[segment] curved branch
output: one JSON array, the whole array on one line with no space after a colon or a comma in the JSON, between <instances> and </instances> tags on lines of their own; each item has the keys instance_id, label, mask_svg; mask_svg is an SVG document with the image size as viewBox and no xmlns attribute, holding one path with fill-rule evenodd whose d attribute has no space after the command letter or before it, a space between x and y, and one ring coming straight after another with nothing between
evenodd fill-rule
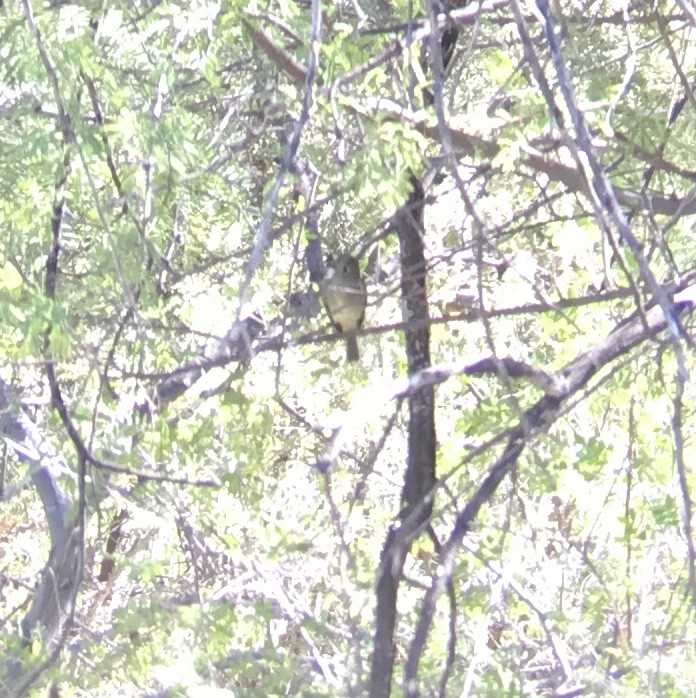
<instances>
[{"instance_id":1,"label":"curved branch","mask_svg":"<svg viewBox=\"0 0 696 698\"><path fill-rule=\"evenodd\" d=\"M426 644L438 599L452 579L456 558L464 538L481 509L492 497L503 480L514 468L521 454L533 435L547 432L558 416L564 403L584 387L597 372L645 341L654 337L668 328L669 323L660 305L655 305L643 314L636 312L620 325L599 345L578 355L557 373L555 394L548 394L523 413L518 423L509 433L507 444L501 456L491 468L476 492L457 515L452 531L443 548L438 574L424 598L415 634L408 652L407 665L411 665L411 673L416 677L418 664ZM675 295L670 316L678 316L696 307L696 284L691 284ZM415 698L418 694L417 684L414 680L406 689L406 695Z\"/></svg>"}]
</instances>

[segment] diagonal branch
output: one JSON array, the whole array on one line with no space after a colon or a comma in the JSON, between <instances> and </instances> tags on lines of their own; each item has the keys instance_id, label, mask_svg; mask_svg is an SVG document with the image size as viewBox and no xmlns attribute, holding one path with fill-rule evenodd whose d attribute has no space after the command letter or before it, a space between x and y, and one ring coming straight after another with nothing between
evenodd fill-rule
<instances>
[{"instance_id":1,"label":"diagonal branch","mask_svg":"<svg viewBox=\"0 0 696 698\"><path fill-rule=\"evenodd\" d=\"M443 548L438 574L424 598L416 630L408 653L406 673L417 678L419 662L425 647L436 609L436 602L452 579L456 559L464 538L482 507L490 500L505 477L512 471L524 449L533 435L547 432L559 415L564 404L585 385L599 371L640 344L667 330L669 323L660 305L655 305L643 314L636 312L613 331L601 344L579 355L554 375L555 389L553 393L548 393L523 413L518 423L509 433L507 444L501 456L491 468L478 489L457 516L451 533ZM676 317L687 311L692 311L696 305L696 285L691 285L676 294L668 317ZM415 698L418 694L416 678L406 687L406 695Z\"/></svg>"},{"instance_id":2,"label":"diagonal branch","mask_svg":"<svg viewBox=\"0 0 696 698\"><path fill-rule=\"evenodd\" d=\"M309 57L304 83L301 113L290 136L284 155L267 199L262 217L239 294L240 302L237 320L238 322L253 278L262 263L264 254L272 242L270 226L278 204L281 189L286 176L291 169L299 148L303 130L309 121L311 109L314 103L313 93L319 62L319 51L321 43L321 30L322 20L320 0L312 0L311 10L312 28Z\"/></svg>"}]
</instances>

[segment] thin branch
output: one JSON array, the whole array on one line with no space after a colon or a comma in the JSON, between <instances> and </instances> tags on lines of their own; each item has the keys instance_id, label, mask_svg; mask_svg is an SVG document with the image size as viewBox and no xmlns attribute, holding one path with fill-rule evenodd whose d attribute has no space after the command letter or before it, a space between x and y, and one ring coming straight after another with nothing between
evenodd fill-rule
<instances>
[{"instance_id":1,"label":"thin branch","mask_svg":"<svg viewBox=\"0 0 696 698\"><path fill-rule=\"evenodd\" d=\"M309 58L304 84L301 113L295 125L266 203L263 216L257 232L255 244L251 252L244 280L241 285L239 296L240 302L237 317L239 322L253 277L262 264L264 255L271 243L270 226L278 204L280 192L286 175L290 171L298 150L303 130L309 121L310 111L313 104L313 92L319 61L319 52L321 40L321 0L312 0L311 12L312 24Z\"/></svg>"},{"instance_id":2,"label":"thin branch","mask_svg":"<svg viewBox=\"0 0 696 698\"><path fill-rule=\"evenodd\" d=\"M438 573L423 601L414 637L409 648L407 662L417 663L424 650L435 613L437 600L451 582L458 552L466 535L481 509L491 498L503 480L514 468L521 454L534 434L545 433L558 417L565 402L586 385L597 372L644 341L653 337L669 327L669 321L658 304L646 312L645 316L635 313L606 338L600 345L579 355L556 374L557 391L543 397L523 413L517 425L510 430L506 446L502 454L492 466L480 486L456 517L452 531L443 548ZM696 286L689 286L675 296L674 314L692 310L696 305ZM407 688L416 696L417 688L415 683Z\"/></svg>"},{"instance_id":3,"label":"thin branch","mask_svg":"<svg viewBox=\"0 0 696 698\"><path fill-rule=\"evenodd\" d=\"M672 426L674 443L674 456L677 467L679 486L682 502L682 510L683 526L688 554L689 584L692 603L696 604L696 548L692 526L693 518L692 498L690 494L689 477L684 451L683 420L683 400L685 384L684 377L678 372L675 382L675 394L673 400Z\"/></svg>"},{"instance_id":4,"label":"thin branch","mask_svg":"<svg viewBox=\"0 0 696 698\"><path fill-rule=\"evenodd\" d=\"M146 482L164 482L186 486L205 488L218 488L222 485L217 479L200 479L194 480L183 477L175 477L158 474L154 472L139 470L109 463L88 454L87 459L90 464L99 469L106 471L137 477L139 481Z\"/></svg>"},{"instance_id":5,"label":"thin branch","mask_svg":"<svg viewBox=\"0 0 696 698\"><path fill-rule=\"evenodd\" d=\"M536 0L543 24L547 42L558 77L560 89L574 126L577 142L569 138L567 140L579 163L587 163L589 171L587 173L589 192L593 195L591 199L599 219L608 233L613 225L618 231L619 235L629 246L638 264L643 278L661 307L668 321L668 328L673 340L673 345L680 372L686 380L687 373L680 341L682 332L674 316L670 302L658 283L638 242L627 224L613 189L596 155L584 115L577 106L571 80L556 37L554 21L546 0ZM513 0L513 7L517 7L517 0Z\"/></svg>"}]
</instances>

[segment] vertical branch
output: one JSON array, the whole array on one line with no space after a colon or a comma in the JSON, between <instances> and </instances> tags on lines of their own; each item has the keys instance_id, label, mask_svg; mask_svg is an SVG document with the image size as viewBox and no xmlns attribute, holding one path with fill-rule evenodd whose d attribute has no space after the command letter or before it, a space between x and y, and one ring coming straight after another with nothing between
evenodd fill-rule
<instances>
[{"instance_id":1,"label":"vertical branch","mask_svg":"<svg viewBox=\"0 0 696 698\"><path fill-rule=\"evenodd\" d=\"M9 676L12 682L11 696L21 696L57 658L73 622L76 597L82 581L84 549L84 530L86 450L71 420L63 400L51 352L52 324L48 325L44 337L44 360L54 408L59 414L78 452L78 473L79 501L78 512L61 527L51 529L51 550L29 610L21 623L23 646L30 646L35 632L40 631L48 655L42 663L25 670L18 664L11 667ZM62 170L55 184L51 216L51 244L47 256L44 286L46 296L51 300L55 299L65 203L65 188L70 175L75 137L70 118L61 94L57 73L50 59L28 0L23 0L24 13L54 94L63 144ZM48 519L51 512L45 511Z\"/></svg>"},{"instance_id":2,"label":"vertical branch","mask_svg":"<svg viewBox=\"0 0 696 698\"><path fill-rule=\"evenodd\" d=\"M395 655L394 633L396 622L396 605L398 589L407 550L401 542L396 530L392 527L387 536L382 553L381 562L376 588L376 609L375 630L370 678L369 698L390 698Z\"/></svg>"},{"instance_id":3,"label":"vertical branch","mask_svg":"<svg viewBox=\"0 0 696 698\"><path fill-rule=\"evenodd\" d=\"M390 695L395 655L394 638L398 589L406 556L411 543L428 523L432 510L432 499L435 482L435 462L436 440L434 413L434 389L431 384L409 396L408 454L402 497L401 523L390 530L383 548L376 592L377 599L376 618L370 689L370 698L386 698ZM423 239L423 221L424 191L419 179L411 175L412 193L395 217L400 247L402 301L406 326L406 348L409 376L430 366L430 350L429 313L426 282L426 267Z\"/></svg>"},{"instance_id":4,"label":"vertical branch","mask_svg":"<svg viewBox=\"0 0 696 698\"><path fill-rule=\"evenodd\" d=\"M406 348L409 376L430 367L430 321L427 295L426 272L423 238L423 221L424 191L419 180L413 175L411 181L413 190L406 204L397 214L396 224L400 247L401 277L401 292L404 311ZM434 415L434 390L432 386L428 386L409 397L408 458L402 495L403 518L409 518L413 512L415 518L412 525L418 527L429 519L432 510L431 491L435 483L435 457L436 441Z\"/></svg>"},{"instance_id":5,"label":"vertical branch","mask_svg":"<svg viewBox=\"0 0 696 698\"><path fill-rule=\"evenodd\" d=\"M395 656L394 637L398 589L404 565L411 543L428 524L433 510L433 495L436 482L436 443L434 386L428 385L409 396L408 449L402 497L400 524L390 530L383 549L376 591L377 600L376 621L370 690L370 698L386 698L390 695ZM425 195L422 183L415 175L410 174L411 194L394 218L400 247L401 294L405 326L406 351L409 377L430 367L430 320L427 290L427 270L425 256L423 218ZM442 96L445 67L451 58L459 31L454 28L439 38L436 14L431 3L430 23L431 27L430 42L435 89L434 99L425 93L426 104L436 102L439 121L444 125ZM408 670L405 679L407 692L410 678ZM443 44L446 54L443 59Z\"/></svg>"}]
</instances>

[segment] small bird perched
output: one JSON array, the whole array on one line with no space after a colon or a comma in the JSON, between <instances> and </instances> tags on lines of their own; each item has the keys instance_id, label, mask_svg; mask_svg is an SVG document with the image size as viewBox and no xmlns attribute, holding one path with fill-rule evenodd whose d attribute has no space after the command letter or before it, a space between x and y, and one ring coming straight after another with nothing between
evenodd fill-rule
<instances>
[{"instance_id":1,"label":"small bird perched","mask_svg":"<svg viewBox=\"0 0 696 698\"><path fill-rule=\"evenodd\" d=\"M367 293L361 274L358 260L352 256L344 254L334 260L328 259L326 276L321 285L321 294L322 300L331 321L338 332L344 334L346 339L346 361L351 362L359 360L359 352L356 335L356 331L362 326L367 300Z\"/></svg>"}]
</instances>

